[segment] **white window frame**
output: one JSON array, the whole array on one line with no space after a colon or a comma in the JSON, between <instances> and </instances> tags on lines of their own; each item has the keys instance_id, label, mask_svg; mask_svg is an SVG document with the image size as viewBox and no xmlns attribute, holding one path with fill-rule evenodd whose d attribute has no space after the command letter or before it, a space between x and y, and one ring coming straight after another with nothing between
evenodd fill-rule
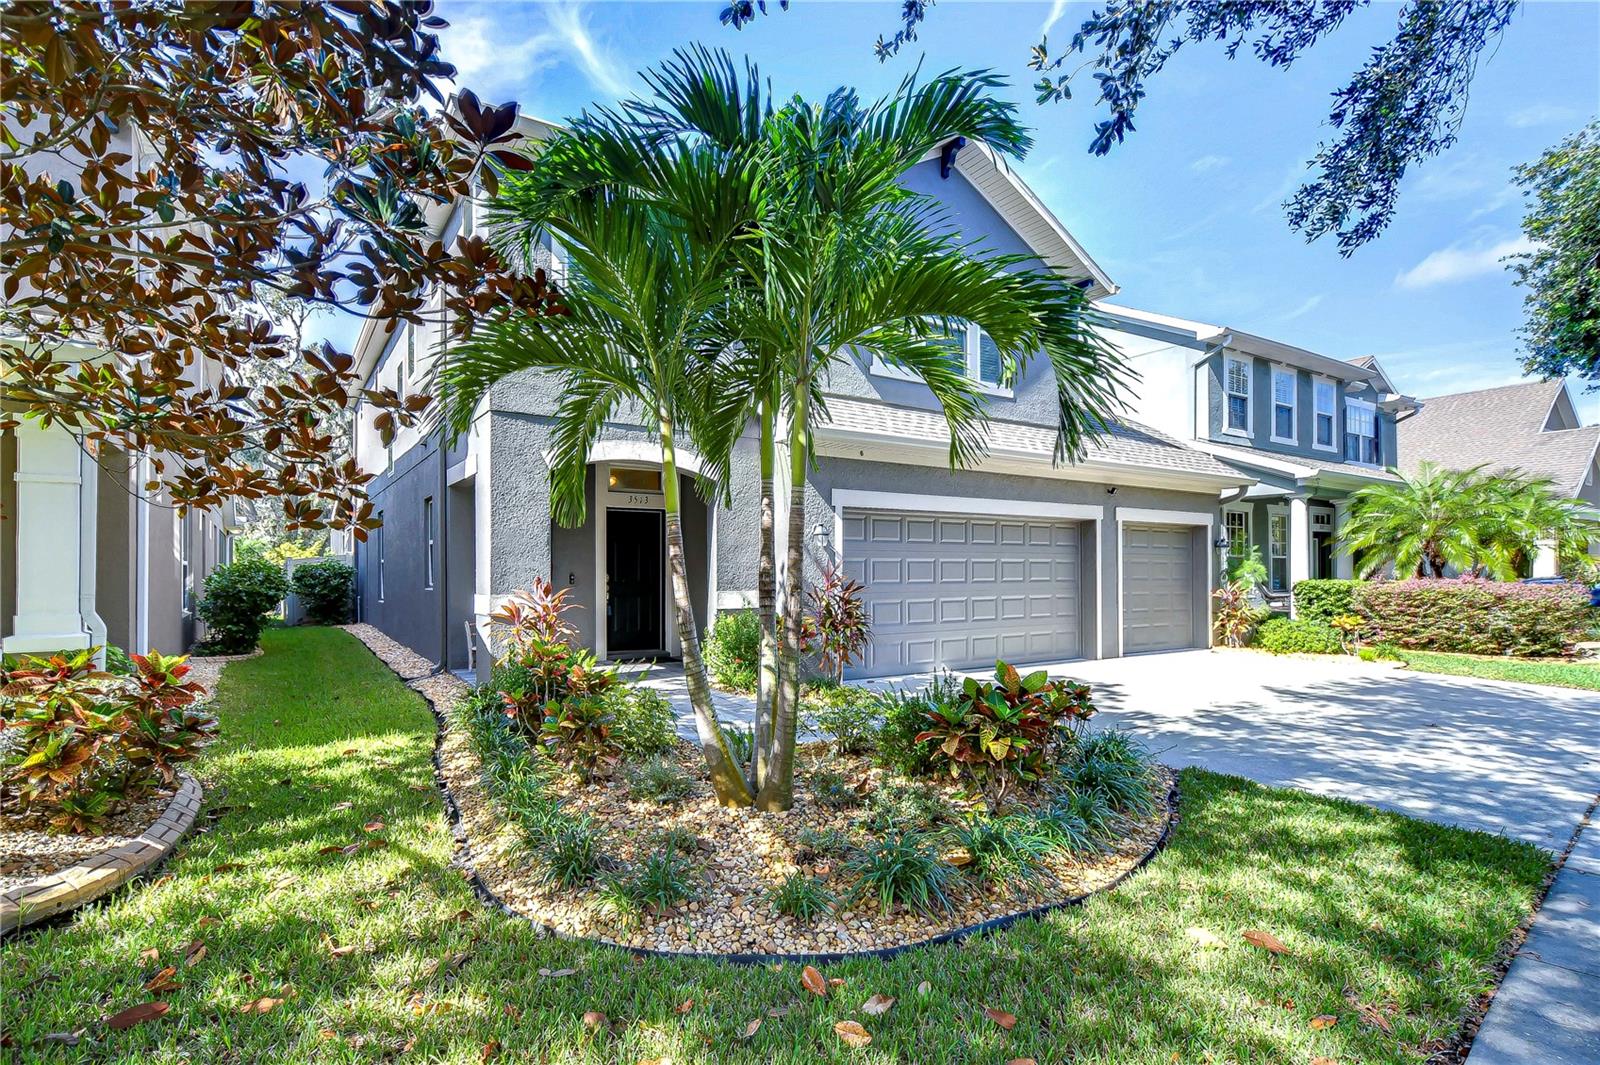
<instances>
[{"instance_id":1,"label":"white window frame","mask_svg":"<svg viewBox=\"0 0 1600 1065\"><path fill-rule=\"evenodd\" d=\"M435 586L435 562L436 540L434 525L435 521L435 505L433 496L426 496L423 502L424 533L426 545L425 572L425 590L432 590Z\"/></svg>"},{"instance_id":2,"label":"white window frame","mask_svg":"<svg viewBox=\"0 0 1600 1065\"><path fill-rule=\"evenodd\" d=\"M965 326L962 350L965 363L965 375L982 393L1003 398L1014 398L1014 388L996 383L985 382L980 379L982 330L978 324L969 322ZM920 378L912 372L884 360L879 353L873 351L870 370L873 375L893 379L920 382Z\"/></svg>"},{"instance_id":3,"label":"white window frame","mask_svg":"<svg viewBox=\"0 0 1600 1065\"><path fill-rule=\"evenodd\" d=\"M1228 539L1227 559L1230 563L1248 558L1251 547L1251 524L1252 508L1248 506L1228 506L1223 508L1223 520L1222 524L1223 534ZM1230 520L1236 517L1242 519L1242 527L1243 537L1242 550L1236 550Z\"/></svg>"},{"instance_id":4,"label":"white window frame","mask_svg":"<svg viewBox=\"0 0 1600 1065\"><path fill-rule=\"evenodd\" d=\"M380 526L375 530L377 570L377 601L382 604L385 600L385 570L383 512L379 511L377 517Z\"/></svg>"},{"instance_id":5,"label":"white window frame","mask_svg":"<svg viewBox=\"0 0 1600 1065\"><path fill-rule=\"evenodd\" d=\"M1313 378L1313 430L1310 438L1313 449L1337 453L1340 449L1340 425L1338 413L1338 384L1331 378L1319 376ZM1318 419L1328 417L1330 425L1330 443L1324 445L1318 441L1317 434ZM1325 391L1330 400L1330 409L1323 410L1320 400Z\"/></svg>"},{"instance_id":6,"label":"white window frame","mask_svg":"<svg viewBox=\"0 0 1600 1065\"><path fill-rule=\"evenodd\" d=\"M1363 443L1368 439L1372 439L1376 442L1378 435L1378 418L1376 404L1368 400L1347 397L1345 402L1346 420L1343 437L1347 447L1352 438L1358 441L1356 445L1356 455L1353 459L1346 454L1346 460L1355 464L1371 468L1382 468L1381 461L1376 463L1369 461L1365 458L1366 449ZM1349 420L1352 415L1370 415L1372 431L1370 435L1352 433Z\"/></svg>"},{"instance_id":7,"label":"white window frame","mask_svg":"<svg viewBox=\"0 0 1600 1065\"><path fill-rule=\"evenodd\" d=\"M193 582L192 547L190 539L189 519L185 516L175 517L179 541L179 554L181 589L181 607L184 617L194 614L195 598Z\"/></svg>"},{"instance_id":8,"label":"white window frame","mask_svg":"<svg viewBox=\"0 0 1600 1065\"><path fill-rule=\"evenodd\" d=\"M1274 592L1286 592L1290 591L1291 579L1289 558L1290 550L1291 524L1288 506L1270 505L1268 509L1267 564L1269 589ZM1274 524L1281 521L1282 530L1281 555L1274 535ZM1280 588L1275 581L1275 568L1281 559L1283 570L1283 582Z\"/></svg>"},{"instance_id":9,"label":"white window frame","mask_svg":"<svg viewBox=\"0 0 1600 1065\"><path fill-rule=\"evenodd\" d=\"M1271 371L1271 419L1269 428L1271 441L1278 443L1298 444L1298 372L1292 367L1274 365ZM1282 406L1287 406L1290 414L1290 435L1281 437L1278 433L1278 409ZM1281 379L1287 379L1290 386L1289 402L1285 404L1280 401L1278 395L1278 384Z\"/></svg>"},{"instance_id":10,"label":"white window frame","mask_svg":"<svg viewBox=\"0 0 1600 1065\"><path fill-rule=\"evenodd\" d=\"M1253 436L1253 394L1254 360L1248 356L1225 353L1223 357L1222 378L1223 403L1221 414L1221 429L1224 434L1249 438ZM1245 399L1245 424L1242 429L1230 425L1231 400L1234 396ZM1231 363L1237 363L1244 367L1245 389L1242 393L1233 391L1230 368Z\"/></svg>"}]
</instances>

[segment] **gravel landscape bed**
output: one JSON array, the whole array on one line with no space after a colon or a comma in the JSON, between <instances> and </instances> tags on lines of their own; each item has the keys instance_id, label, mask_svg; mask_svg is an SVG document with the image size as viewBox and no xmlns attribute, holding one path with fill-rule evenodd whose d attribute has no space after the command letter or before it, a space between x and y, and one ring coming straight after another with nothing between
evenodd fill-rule
<instances>
[{"instance_id":1,"label":"gravel landscape bed","mask_svg":"<svg viewBox=\"0 0 1600 1065\"><path fill-rule=\"evenodd\" d=\"M91 836L51 831L48 813L42 810L22 811L9 803L0 817L0 891L5 891L74 865L101 852L135 843L161 817L178 788L177 782L170 786L157 788L130 802L106 819L103 832Z\"/></svg>"},{"instance_id":2,"label":"gravel landscape bed","mask_svg":"<svg viewBox=\"0 0 1600 1065\"><path fill-rule=\"evenodd\" d=\"M501 814L487 793L482 764L464 729L450 727L449 709L469 686L368 626L347 628L434 705L442 723L437 755L439 778L458 811L463 861L502 905L558 933L639 949L684 953L734 955L849 954L902 947L1078 899L1116 884L1157 850L1171 825L1174 775L1156 766L1151 788L1165 798L1148 818L1126 821L1123 832L1102 851L1078 857L1059 852L1044 858L1040 875L998 885L958 872L950 878L949 911L880 913L871 903L851 903L807 926L773 912L765 894L795 870L822 878L841 896L849 895L838 857L815 853L801 843L801 834L834 831L863 840L864 808L835 809L815 802L805 792L805 781L819 772L846 777L864 797L887 783L884 773L861 758L838 756L822 743L802 746L799 763L800 793L792 810L775 813L723 809L714 802L698 747L683 741L671 758L694 780L692 792L680 802L662 803L634 799L622 778L585 784L566 776L552 786L573 817L589 816L605 830L607 860L627 864L661 851L663 835L676 829L694 838L695 897L677 908L645 916L635 928L623 928L597 905L592 893L556 890L544 885L516 827Z\"/></svg>"}]
</instances>

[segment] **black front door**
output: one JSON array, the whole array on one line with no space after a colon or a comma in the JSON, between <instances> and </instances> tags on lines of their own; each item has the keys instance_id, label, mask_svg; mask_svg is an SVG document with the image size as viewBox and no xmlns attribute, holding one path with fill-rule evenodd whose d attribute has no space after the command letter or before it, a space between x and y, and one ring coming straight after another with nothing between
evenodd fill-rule
<instances>
[{"instance_id":1,"label":"black front door","mask_svg":"<svg viewBox=\"0 0 1600 1065\"><path fill-rule=\"evenodd\" d=\"M607 648L610 658L640 652L659 652L664 650L663 625L664 603L663 595L665 542L663 512L646 510L607 509Z\"/></svg>"}]
</instances>

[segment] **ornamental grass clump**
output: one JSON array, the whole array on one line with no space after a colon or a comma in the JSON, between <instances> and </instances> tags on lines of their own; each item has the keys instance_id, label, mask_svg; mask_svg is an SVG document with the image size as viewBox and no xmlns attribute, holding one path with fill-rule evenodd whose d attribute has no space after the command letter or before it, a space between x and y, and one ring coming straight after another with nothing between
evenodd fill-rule
<instances>
[{"instance_id":1,"label":"ornamental grass clump","mask_svg":"<svg viewBox=\"0 0 1600 1065\"><path fill-rule=\"evenodd\" d=\"M627 778L630 797L660 803L671 803L681 801L692 793L693 781L676 763L668 759L657 756L629 769Z\"/></svg>"},{"instance_id":2,"label":"ornamental grass clump","mask_svg":"<svg viewBox=\"0 0 1600 1065\"><path fill-rule=\"evenodd\" d=\"M895 833L856 854L846 862L845 873L857 879L850 897L852 902L866 900L874 902L881 913L888 914L898 907L918 912L947 911L952 907L945 891L953 868L937 857L925 836L913 833Z\"/></svg>"},{"instance_id":3,"label":"ornamental grass clump","mask_svg":"<svg viewBox=\"0 0 1600 1065\"><path fill-rule=\"evenodd\" d=\"M1040 875L1042 861L1055 847L1049 833L1040 830L1035 818L1024 815L993 817L974 815L948 830L945 837L961 860L957 863L963 871L982 878L994 884L1031 882Z\"/></svg>"},{"instance_id":4,"label":"ornamental grass clump","mask_svg":"<svg viewBox=\"0 0 1600 1065\"><path fill-rule=\"evenodd\" d=\"M767 892L768 901L774 911L789 917L802 924L809 925L835 909L839 899L821 878L796 871L788 875L778 885Z\"/></svg>"}]
</instances>

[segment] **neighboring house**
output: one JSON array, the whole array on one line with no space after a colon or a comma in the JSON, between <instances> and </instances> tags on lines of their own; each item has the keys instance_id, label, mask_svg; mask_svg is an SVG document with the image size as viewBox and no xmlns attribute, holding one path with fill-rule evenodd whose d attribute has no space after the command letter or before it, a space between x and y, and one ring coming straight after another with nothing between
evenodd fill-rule
<instances>
[{"instance_id":1,"label":"neighboring house","mask_svg":"<svg viewBox=\"0 0 1600 1065\"><path fill-rule=\"evenodd\" d=\"M1421 411L1400 426L1401 469L1411 476L1426 462L1444 469L1460 470L1483 466L1493 472L1516 470L1526 475L1549 478L1562 495L1585 501L1600 511L1600 425L1583 426L1564 380L1547 380L1426 398ZM1541 551L1534 565L1534 576L1551 576L1557 572L1558 562L1553 551Z\"/></svg>"},{"instance_id":2,"label":"neighboring house","mask_svg":"<svg viewBox=\"0 0 1600 1065\"><path fill-rule=\"evenodd\" d=\"M193 612L207 573L231 554L232 507L219 512L192 512L182 519L160 495L150 496L143 486L151 478L150 458L127 454L110 445L91 450L78 435L59 425L44 427L27 418L16 429L0 433L0 650L8 654L78 649L111 643L131 651L183 652L203 633ZM65 344L54 354L60 360L90 360L101 354L88 341ZM143 147L130 129L115 134L131 157ZM48 166L56 172L74 165L66 153L50 153ZM190 378L199 382L216 367L203 365L190 368ZM24 164L30 171L47 167L42 157L30 157Z\"/></svg>"},{"instance_id":3,"label":"neighboring house","mask_svg":"<svg viewBox=\"0 0 1600 1065\"><path fill-rule=\"evenodd\" d=\"M1119 423L1077 464L1052 464L1056 401L1045 360L1035 357L1011 387L1001 387L992 344L976 327L963 339L968 371L988 391L993 421L988 456L972 470L950 470L945 423L928 389L863 353L834 373L807 487L808 572L835 564L863 582L874 635L859 676L991 666L995 660L1050 661L1209 645L1220 497L1254 481L1216 458L1142 424ZM486 668L487 617L500 597L541 577L572 594L580 641L604 659L669 657L678 652L666 578L659 447L644 424L619 418L592 451L586 523L570 530L551 520L546 454L560 394L554 378L528 372L500 382L481 405L470 433L453 446L413 429L383 448L366 409L357 410L357 455L383 526L356 549L362 618L434 661L459 670L475 652L480 673ZM908 186L937 198L960 233L1000 252L1032 255L1104 297L1114 286L1053 215L983 145L969 145L946 167L936 151L906 176ZM753 436L746 436L733 465L730 506L717 505L685 490L683 512L693 611L702 630L717 612L755 606L759 492ZM370 319L354 352L366 381L407 391L422 387L433 357L435 330L403 326L390 333ZM431 219L447 241L472 224L471 204L459 204ZM700 460L680 449L686 490ZM523 132L538 137L550 127L526 120Z\"/></svg>"},{"instance_id":4,"label":"neighboring house","mask_svg":"<svg viewBox=\"0 0 1600 1065\"><path fill-rule=\"evenodd\" d=\"M1112 326L1108 335L1142 376L1133 412L1140 420L1227 463L1256 481L1240 495L1223 502L1222 518L1229 559L1243 558L1256 548L1269 573L1268 598L1286 607L1292 585L1307 578L1351 576L1351 559L1334 547L1352 493L1365 485L1396 479L1397 426L1417 411L1417 401L1398 393L1376 360L1368 357L1345 361L1231 328L1100 303Z\"/></svg>"}]
</instances>

